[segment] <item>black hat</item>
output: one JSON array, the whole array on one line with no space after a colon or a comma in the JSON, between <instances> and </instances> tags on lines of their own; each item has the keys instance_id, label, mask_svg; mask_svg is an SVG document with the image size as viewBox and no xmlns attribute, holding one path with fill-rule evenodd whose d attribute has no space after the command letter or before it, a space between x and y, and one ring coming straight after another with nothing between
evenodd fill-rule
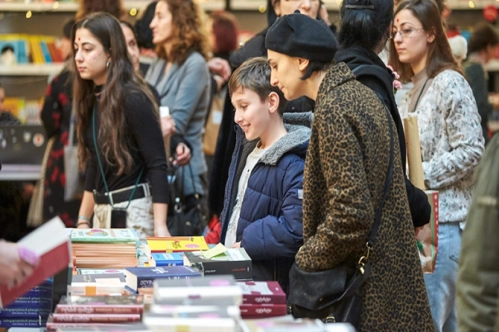
<instances>
[{"instance_id":1,"label":"black hat","mask_svg":"<svg viewBox=\"0 0 499 332\"><path fill-rule=\"evenodd\" d=\"M266 35L265 45L267 49L290 56L325 62L333 61L337 48L337 42L333 33L325 23L319 20L314 19L295 11L295 14L286 15L278 19L269 29Z\"/></svg>"}]
</instances>

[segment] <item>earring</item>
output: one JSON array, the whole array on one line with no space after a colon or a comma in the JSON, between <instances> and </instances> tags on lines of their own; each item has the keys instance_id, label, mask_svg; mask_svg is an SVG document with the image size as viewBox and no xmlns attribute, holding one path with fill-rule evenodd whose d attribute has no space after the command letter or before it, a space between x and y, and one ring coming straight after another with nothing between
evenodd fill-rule
<instances>
[{"instance_id":1,"label":"earring","mask_svg":"<svg viewBox=\"0 0 499 332\"><path fill-rule=\"evenodd\" d=\"M110 64L110 61L107 61L106 64L107 69L108 68Z\"/></svg>"}]
</instances>

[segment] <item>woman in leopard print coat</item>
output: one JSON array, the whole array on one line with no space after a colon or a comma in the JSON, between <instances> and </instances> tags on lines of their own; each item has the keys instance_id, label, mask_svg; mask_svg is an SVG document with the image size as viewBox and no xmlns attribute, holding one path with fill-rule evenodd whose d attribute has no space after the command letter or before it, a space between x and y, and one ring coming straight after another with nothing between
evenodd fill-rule
<instances>
[{"instance_id":1,"label":"woman in leopard print coat","mask_svg":"<svg viewBox=\"0 0 499 332\"><path fill-rule=\"evenodd\" d=\"M304 95L315 100L315 115L304 172L303 229L304 243L296 255L296 264L303 270L310 272L329 270L345 262L354 266L365 251L365 245L373 224L376 212L380 205L390 157L390 127L387 121L391 121L392 134L396 139L395 124L374 92L359 82L344 63L332 65L335 50L324 44L325 49L320 53L320 44L325 40L335 44L334 36L329 36L320 24L297 13L280 18L268 32L266 42L272 73L271 82L282 90L287 100ZM373 250L369 257L372 268L371 275L361 289L363 306L358 327L360 331L434 331L406 193L398 141L394 139L394 170L390 188L383 206L381 223ZM331 58L327 60L323 54L330 54Z\"/></svg>"}]
</instances>

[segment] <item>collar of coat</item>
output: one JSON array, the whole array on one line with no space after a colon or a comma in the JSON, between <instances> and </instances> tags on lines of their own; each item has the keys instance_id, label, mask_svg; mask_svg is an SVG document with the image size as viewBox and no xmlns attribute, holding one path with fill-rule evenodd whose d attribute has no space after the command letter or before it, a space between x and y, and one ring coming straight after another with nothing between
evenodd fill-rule
<instances>
[{"instance_id":1,"label":"collar of coat","mask_svg":"<svg viewBox=\"0 0 499 332\"><path fill-rule=\"evenodd\" d=\"M288 133L272 145L264 154L261 158L260 161L267 165L275 166L283 155L292 151L297 154L305 156L311 132L311 127L313 119L313 112L305 112L301 113L284 113L283 119L285 127ZM259 139L248 141L245 138L239 126L237 126L238 133L243 136L244 143L243 144L243 154L246 155L250 153L258 143Z\"/></svg>"},{"instance_id":2,"label":"collar of coat","mask_svg":"<svg viewBox=\"0 0 499 332\"><path fill-rule=\"evenodd\" d=\"M347 82L351 80L355 80L355 76L346 64L341 62L332 66L328 71L322 81L319 89L319 93L317 98L318 100L321 93L326 93L330 91L336 87Z\"/></svg>"}]
</instances>

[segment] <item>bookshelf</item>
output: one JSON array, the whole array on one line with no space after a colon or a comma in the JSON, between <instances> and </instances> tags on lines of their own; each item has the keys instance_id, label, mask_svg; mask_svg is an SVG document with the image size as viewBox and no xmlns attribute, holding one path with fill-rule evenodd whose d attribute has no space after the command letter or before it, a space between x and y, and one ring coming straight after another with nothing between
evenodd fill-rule
<instances>
[{"instance_id":1,"label":"bookshelf","mask_svg":"<svg viewBox=\"0 0 499 332\"><path fill-rule=\"evenodd\" d=\"M49 76L54 75L60 72L63 67L63 63L57 63L55 64L18 64L14 66L0 66L0 75L3 76Z\"/></svg>"}]
</instances>

